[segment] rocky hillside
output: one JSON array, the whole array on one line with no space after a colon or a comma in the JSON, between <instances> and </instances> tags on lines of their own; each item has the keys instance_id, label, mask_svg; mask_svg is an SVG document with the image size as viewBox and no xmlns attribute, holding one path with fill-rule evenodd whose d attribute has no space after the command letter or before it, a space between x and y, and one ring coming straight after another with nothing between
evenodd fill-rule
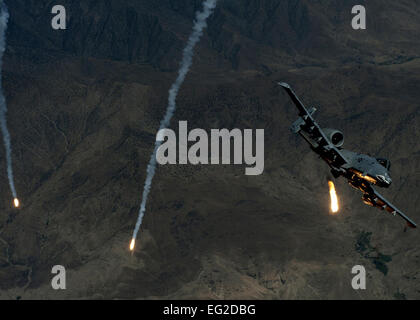
<instances>
[{"instance_id":1,"label":"rocky hillside","mask_svg":"<svg viewBox=\"0 0 420 320\"><path fill-rule=\"evenodd\" d=\"M131 299L169 298L348 299L419 299L420 234L416 229L405 232L403 221L362 204L359 193L339 179L336 183L342 209L337 216L328 215L328 169L288 127L298 116L288 97L274 83L279 80L289 82L307 104L318 106L317 120L322 125L343 130L346 148L391 158L393 185L382 193L419 223L420 130L419 126L420 44L418 37L420 9L411 1L370 0L358 2L367 8L367 31L354 31L351 26L353 0L264 0L258 1L220 0L196 51L193 67L180 91L172 127L177 130L178 120L187 120L190 128L265 128L265 168L263 176L244 176L244 166L159 166L134 255L127 250L137 214L147 166L160 120L166 108L167 92L176 75L177 67L197 9L202 8L200 0L100 0L62 1L68 13L68 28L64 31L51 30L51 8L55 2L47 0L7 0L11 15L3 77L9 107L8 122L12 137L16 184L23 208L13 211L6 176L4 150L0 147L0 299L126 298ZM351 267L363 264L368 272L367 289L362 292L351 289ZM67 290L56 291L51 288L51 268L58 263L67 267Z\"/></svg>"}]
</instances>

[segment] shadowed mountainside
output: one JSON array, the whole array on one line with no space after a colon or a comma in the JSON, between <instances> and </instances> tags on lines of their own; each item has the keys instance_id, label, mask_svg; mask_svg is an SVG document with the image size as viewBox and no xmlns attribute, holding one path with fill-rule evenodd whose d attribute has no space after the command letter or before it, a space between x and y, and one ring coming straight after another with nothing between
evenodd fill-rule
<instances>
[{"instance_id":1,"label":"shadowed mountainside","mask_svg":"<svg viewBox=\"0 0 420 320\"><path fill-rule=\"evenodd\" d=\"M298 117L295 107L275 83L280 80L290 83L303 101L318 108L316 118L320 124L344 131L346 148L385 157L392 160L393 185L382 193L416 221L420 223L419 175L420 169L419 126L420 42L418 38L420 9L410 1L359 1L368 11L367 31L354 31L350 26L352 1L326 0L316 2L305 0L220 1L197 48L193 66L180 92L172 128L176 129L179 120L187 120L189 128L265 128L265 170L263 176L244 176L244 166L159 166L135 253L129 254L128 245L137 216L147 166L159 122L166 108L167 92L173 80L185 42L190 32L195 11L201 7L201 1L113 1L65 1L69 22L67 31L53 31L50 26L52 1L17 0L9 3L11 16L4 67L4 85L9 107L8 122L12 137L16 185L23 204L19 211L11 208L4 161L4 150L0 147L0 299L73 298L181 298L352 299L419 299L420 236L416 229L405 232L402 220L362 204L359 193L338 179L336 183L342 209L337 216L328 215L328 169L288 127ZM362 263L368 271L367 290L361 292L351 289L351 267ZM50 287L52 265L61 264L67 268L67 290L55 291Z\"/></svg>"}]
</instances>

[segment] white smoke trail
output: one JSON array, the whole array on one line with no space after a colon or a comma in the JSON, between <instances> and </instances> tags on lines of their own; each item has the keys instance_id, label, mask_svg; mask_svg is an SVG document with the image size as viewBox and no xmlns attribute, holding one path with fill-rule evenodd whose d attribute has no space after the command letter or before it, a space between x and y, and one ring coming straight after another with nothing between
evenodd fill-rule
<instances>
[{"instance_id":1,"label":"white smoke trail","mask_svg":"<svg viewBox=\"0 0 420 320\"><path fill-rule=\"evenodd\" d=\"M176 80L172 85L169 91L168 104L166 113L160 124L160 129L164 129L168 127L176 108L176 98L179 90L192 64L192 60L195 46L198 42L203 33L203 29L207 26L206 21L213 11L216 6L217 0L206 0L203 4L203 11L196 11L196 19L194 23L193 30L183 51L182 59ZM147 175L144 187L138 219L133 232L131 249L134 248L134 242L142 222L146 207L147 200L150 190L156 167L156 154L158 149L162 142L158 141L157 140L147 168Z\"/></svg>"},{"instance_id":2,"label":"white smoke trail","mask_svg":"<svg viewBox=\"0 0 420 320\"><path fill-rule=\"evenodd\" d=\"M3 92L2 83L2 76L3 58L6 47L6 33L9 16L8 10L4 2L2 2L0 12L0 126L3 137L6 152L7 172L10 188L14 198L17 198L16 192L14 184L12 164L10 135L7 126L6 116L7 112L7 106L5 97Z\"/></svg>"}]
</instances>

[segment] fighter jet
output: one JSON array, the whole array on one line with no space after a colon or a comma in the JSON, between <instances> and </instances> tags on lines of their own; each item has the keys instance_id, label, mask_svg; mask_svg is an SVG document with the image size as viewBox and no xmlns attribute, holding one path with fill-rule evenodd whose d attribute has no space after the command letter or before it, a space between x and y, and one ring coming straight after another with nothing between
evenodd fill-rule
<instances>
[{"instance_id":1,"label":"fighter jet","mask_svg":"<svg viewBox=\"0 0 420 320\"><path fill-rule=\"evenodd\" d=\"M342 148L344 141L343 133L335 129L322 129L313 118L316 108L307 109L287 83L280 82L279 85L283 87L299 111L299 119L293 123L291 128L292 132L301 135L309 144L312 150L320 156L330 166L332 175L336 178L342 176L347 179L349 184L363 193L362 199L364 203L370 206L379 208L395 215L398 215L404 219L409 227L416 228L416 224L400 210L393 205L374 189L373 185L380 187L387 188L391 185L392 181L389 173L391 165L389 159L379 158L375 158L368 155L350 151Z\"/></svg>"}]
</instances>

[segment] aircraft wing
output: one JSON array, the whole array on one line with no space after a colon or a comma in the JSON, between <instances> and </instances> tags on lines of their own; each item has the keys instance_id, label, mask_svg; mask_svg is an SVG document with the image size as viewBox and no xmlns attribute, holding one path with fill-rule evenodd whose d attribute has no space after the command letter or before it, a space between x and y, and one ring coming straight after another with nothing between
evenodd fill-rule
<instances>
[{"instance_id":1,"label":"aircraft wing","mask_svg":"<svg viewBox=\"0 0 420 320\"><path fill-rule=\"evenodd\" d=\"M306 108L288 84L284 82L279 82L278 84L283 87L290 97L298 109L299 111L299 116L303 117L303 116L307 115L311 116Z\"/></svg>"},{"instance_id":2,"label":"aircraft wing","mask_svg":"<svg viewBox=\"0 0 420 320\"><path fill-rule=\"evenodd\" d=\"M295 122L293 130L297 133L301 134L311 145L314 151L321 155L322 158L337 168L348 162L339 149L332 144L316 121L314 119L312 115L315 109L308 111L307 109L287 83L279 82L278 84L283 87L298 109L300 118L297 122Z\"/></svg>"},{"instance_id":3,"label":"aircraft wing","mask_svg":"<svg viewBox=\"0 0 420 320\"><path fill-rule=\"evenodd\" d=\"M415 222L413 221L408 217L400 210L392 204L373 188L370 188L374 191L372 196L376 206L381 207L385 210L395 215L398 215L406 221L408 226L412 228L416 228L417 227Z\"/></svg>"}]
</instances>

